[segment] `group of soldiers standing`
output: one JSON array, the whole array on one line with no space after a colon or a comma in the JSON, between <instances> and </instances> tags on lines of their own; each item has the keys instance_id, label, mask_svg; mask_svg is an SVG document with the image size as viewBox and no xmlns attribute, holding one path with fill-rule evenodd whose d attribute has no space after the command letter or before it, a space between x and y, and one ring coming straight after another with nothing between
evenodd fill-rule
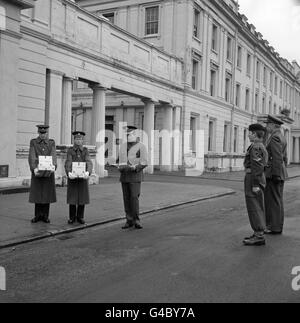
<instances>
[{"instance_id":1,"label":"group of soldiers standing","mask_svg":"<svg viewBox=\"0 0 300 323\"><path fill-rule=\"evenodd\" d=\"M36 223L41 221L50 224L49 213L51 204L56 202L55 170L57 169L56 146L54 140L48 138L48 132L49 126L45 125L37 125L39 137L30 141L29 164L32 175L29 202L35 204L35 214L31 222ZM147 165L148 156L146 147L138 139L136 132L137 128L131 126L126 128L127 136L127 142L122 145L120 149L119 164L116 166L120 171L126 217L126 224L121 228L126 229L131 228L142 229L139 216L139 200L141 192L141 183L143 180L143 170ZM85 224L84 216L85 206L90 203L89 190L89 179L93 170L93 165L87 148L83 146L85 133L81 131L73 131L74 141L74 145L68 149L65 165L66 174L68 178L67 199L67 204L69 204L69 218L68 223L72 226L76 221L80 224ZM53 169L49 170L40 170L39 165L39 156L51 157L51 161L53 165ZM85 169L81 177L74 176L73 168L73 163L84 163Z\"/></svg>"},{"instance_id":2,"label":"group of soldiers standing","mask_svg":"<svg viewBox=\"0 0 300 323\"><path fill-rule=\"evenodd\" d=\"M251 226L254 232L253 235L244 239L243 243L248 246L256 246L265 245L265 234L279 235L283 233L284 217L284 207L283 198L284 184L287 177L287 142L281 131L281 127L283 123L280 119L269 115L265 127L260 124L254 124L249 126L249 137L251 144L247 151L244 163L245 171L245 194L247 209Z\"/></svg>"},{"instance_id":3,"label":"group of soldiers standing","mask_svg":"<svg viewBox=\"0 0 300 323\"><path fill-rule=\"evenodd\" d=\"M255 234L243 240L245 245L265 245L265 234L281 234L283 230L284 218L283 193L285 181L287 177L287 142L281 131L282 121L274 116L268 116L266 128L260 124L252 124L249 128L249 137L251 144L247 151L244 163L245 169L245 190L246 204L251 226ZM56 202L55 178L54 172L57 166L55 141L48 139L48 126L42 125L38 127L39 137L30 141L29 163L32 175L30 195L29 202L35 204L35 215L31 223L42 221L50 223L49 216L50 204ZM127 141L120 146L119 163L115 165L120 172L120 181L122 185L126 222L122 229L137 228L142 229L139 216L139 200L141 192L141 184L143 180L143 171L147 166L147 149L138 139L135 127L126 127ZM88 181L93 169L93 165L90 158L88 149L83 146L85 133L80 131L74 131L74 146L68 149L65 169L68 180L67 202L69 206L69 224L78 223L85 224L84 217L85 205L90 203ZM41 172L38 167L39 156L51 156L54 169L50 172ZM85 171L82 177L76 177L72 171L73 163L85 163Z\"/></svg>"}]
</instances>

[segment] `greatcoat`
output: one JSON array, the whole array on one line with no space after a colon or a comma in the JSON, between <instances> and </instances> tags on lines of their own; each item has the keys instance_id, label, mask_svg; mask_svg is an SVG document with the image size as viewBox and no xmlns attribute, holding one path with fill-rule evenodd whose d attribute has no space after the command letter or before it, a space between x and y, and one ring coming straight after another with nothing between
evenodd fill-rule
<instances>
[{"instance_id":1,"label":"greatcoat","mask_svg":"<svg viewBox=\"0 0 300 323\"><path fill-rule=\"evenodd\" d=\"M38 166L39 160L39 156L52 156L53 164L57 168L56 148L54 140L49 139L43 140L41 138L31 139L30 145L29 156L28 160L30 168L32 174L31 179L31 184L29 200L30 203L39 204L48 204L57 202L56 196L55 179L55 174L51 173L50 177L39 177L35 176L34 171Z\"/></svg>"},{"instance_id":2,"label":"greatcoat","mask_svg":"<svg viewBox=\"0 0 300 323\"><path fill-rule=\"evenodd\" d=\"M268 164L266 169L267 187L266 185L265 198L266 214L267 228L272 231L280 233L283 229L284 221L284 204L283 200L284 184L285 181L288 176L287 171L287 164L288 160L287 155L287 142L280 129L276 129L270 136L267 141L266 146L269 156Z\"/></svg>"},{"instance_id":3,"label":"greatcoat","mask_svg":"<svg viewBox=\"0 0 300 323\"><path fill-rule=\"evenodd\" d=\"M89 190L89 180L79 178L72 180L68 178L67 200L67 204L74 205L85 205L90 203ZM78 146L74 146L69 148L67 154L67 159L65 165L65 170L68 177L69 172L72 172L72 162L86 162L86 171L91 175L93 169L93 165L89 155L89 151L86 147Z\"/></svg>"}]
</instances>

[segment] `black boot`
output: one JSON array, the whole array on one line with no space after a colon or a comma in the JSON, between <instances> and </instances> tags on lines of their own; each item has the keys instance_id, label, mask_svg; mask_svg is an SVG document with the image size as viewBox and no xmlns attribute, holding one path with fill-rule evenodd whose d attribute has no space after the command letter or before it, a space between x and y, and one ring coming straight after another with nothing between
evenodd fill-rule
<instances>
[{"instance_id":1,"label":"black boot","mask_svg":"<svg viewBox=\"0 0 300 323\"><path fill-rule=\"evenodd\" d=\"M77 210L77 222L82 225L86 224L85 223L84 219L84 215L85 205L78 205Z\"/></svg>"},{"instance_id":2,"label":"black boot","mask_svg":"<svg viewBox=\"0 0 300 323\"><path fill-rule=\"evenodd\" d=\"M75 223L76 218L76 214L77 208L76 210L76 205L69 205L69 217L68 224L70 224L70 225Z\"/></svg>"}]
</instances>

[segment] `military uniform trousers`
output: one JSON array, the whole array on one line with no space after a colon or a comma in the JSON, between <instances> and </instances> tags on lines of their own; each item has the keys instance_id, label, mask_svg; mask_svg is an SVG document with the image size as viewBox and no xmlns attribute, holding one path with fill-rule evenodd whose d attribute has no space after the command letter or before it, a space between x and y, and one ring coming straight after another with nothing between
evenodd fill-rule
<instances>
[{"instance_id":1,"label":"military uniform trousers","mask_svg":"<svg viewBox=\"0 0 300 323\"><path fill-rule=\"evenodd\" d=\"M84 218L85 205L69 205L69 214L70 220L75 221L76 219L81 220L85 219Z\"/></svg>"},{"instance_id":2,"label":"military uniform trousers","mask_svg":"<svg viewBox=\"0 0 300 323\"><path fill-rule=\"evenodd\" d=\"M30 193L29 202L35 204L35 219L39 221L41 220L45 220L49 219L50 204L55 203L56 201L56 197L55 178L53 173L50 177L39 178L32 174Z\"/></svg>"},{"instance_id":3,"label":"military uniform trousers","mask_svg":"<svg viewBox=\"0 0 300 323\"><path fill-rule=\"evenodd\" d=\"M266 228L265 210L264 195L264 186L260 184L260 192L256 193L252 191L253 186L252 183L252 178L251 174L246 174L244 183L245 187L245 194L246 204L248 212L250 223L253 230L256 234L263 234Z\"/></svg>"},{"instance_id":4,"label":"military uniform trousers","mask_svg":"<svg viewBox=\"0 0 300 323\"><path fill-rule=\"evenodd\" d=\"M78 179L70 180L69 178L68 182L67 197L67 202L69 205L69 219L75 221L77 217L78 220L83 220L84 216L85 209L85 205L89 204L90 202L89 191L88 180L82 179Z\"/></svg>"},{"instance_id":5,"label":"military uniform trousers","mask_svg":"<svg viewBox=\"0 0 300 323\"><path fill-rule=\"evenodd\" d=\"M267 179L267 184L265 193L266 215L266 220L267 228L272 231L280 233L283 229L284 221L284 206L283 197L284 185L284 181L275 182L271 179Z\"/></svg>"},{"instance_id":6,"label":"military uniform trousers","mask_svg":"<svg viewBox=\"0 0 300 323\"><path fill-rule=\"evenodd\" d=\"M127 223L132 224L138 223L140 221L139 214L139 200L141 192L141 183L139 182L137 183L122 183L123 196L124 200L124 204L126 215Z\"/></svg>"},{"instance_id":7,"label":"military uniform trousers","mask_svg":"<svg viewBox=\"0 0 300 323\"><path fill-rule=\"evenodd\" d=\"M42 220L48 220L49 218L50 204L35 204L35 219L39 221Z\"/></svg>"}]
</instances>

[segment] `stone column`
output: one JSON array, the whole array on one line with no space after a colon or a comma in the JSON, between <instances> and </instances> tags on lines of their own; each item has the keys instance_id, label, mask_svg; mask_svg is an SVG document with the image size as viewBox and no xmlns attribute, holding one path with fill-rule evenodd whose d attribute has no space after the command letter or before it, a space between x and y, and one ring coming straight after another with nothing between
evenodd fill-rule
<instances>
[{"instance_id":1,"label":"stone column","mask_svg":"<svg viewBox=\"0 0 300 323\"><path fill-rule=\"evenodd\" d=\"M300 155L299 150L300 152L299 148L300 150L299 144L300 146L300 137L296 137L295 140L294 156L294 161L295 163L299 163L300 161Z\"/></svg>"},{"instance_id":2,"label":"stone column","mask_svg":"<svg viewBox=\"0 0 300 323\"><path fill-rule=\"evenodd\" d=\"M49 133L49 138L54 139L57 145L62 144L61 140L62 110L62 97L63 77L63 73L54 70L50 70L47 74L46 81L46 115L45 119L46 123L50 126Z\"/></svg>"},{"instance_id":3,"label":"stone column","mask_svg":"<svg viewBox=\"0 0 300 323\"><path fill-rule=\"evenodd\" d=\"M178 171L180 165L181 167L182 163L182 146L181 125L181 107L176 106L173 110L173 127L174 131L173 148L173 171Z\"/></svg>"},{"instance_id":4,"label":"stone column","mask_svg":"<svg viewBox=\"0 0 300 323\"><path fill-rule=\"evenodd\" d=\"M162 152L160 169L163 171L168 171L168 172L172 171L172 148L173 116L173 108L172 106L168 104L164 104L163 107L164 110L163 129L161 133L162 137L162 147L161 154Z\"/></svg>"},{"instance_id":5,"label":"stone column","mask_svg":"<svg viewBox=\"0 0 300 323\"><path fill-rule=\"evenodd\" d=\"M155 105L153 101L149 99L148 99L143 100L143 101L145 105L144 112L144 130L148 136L148 165L149 165L146 170L146 173L153 174L154 170L154 140L155 112Z\"/></svg>"},{"instance_id":6,"label":"stone column","mask_svg":"<svg viewBox=\"0 0 300 323\"><path fill-rule=\"evenodd\" d=\"M135 108L127 107L126 121L128 126L134 126L135 124Z\"/></svg>"},{"instance_id":7,"label":"stone column","mask_svg":"<svg viewBox=\"0 0 300 323\"><path fill-rule=\"evenodd\" d=\"M72 131L72 91L73 79L69 78L64 78L63 81L62 102L62 110L61 131L61 144L66 145L71 145Z\"/></svg>"},{"instance_id":8,"label":"stone column","mask_svg":"<svg viewBox=\"0 0 300 323\"><path fill-rule=\"evenodd\" d=\"M93 99L92 122L92 144L96 146L97 152L95 167L95 173L101 178L106 177L105 164L105 109L106 89L99 84L89 86L93 89Z\"/></svg>"}]
</instances>

